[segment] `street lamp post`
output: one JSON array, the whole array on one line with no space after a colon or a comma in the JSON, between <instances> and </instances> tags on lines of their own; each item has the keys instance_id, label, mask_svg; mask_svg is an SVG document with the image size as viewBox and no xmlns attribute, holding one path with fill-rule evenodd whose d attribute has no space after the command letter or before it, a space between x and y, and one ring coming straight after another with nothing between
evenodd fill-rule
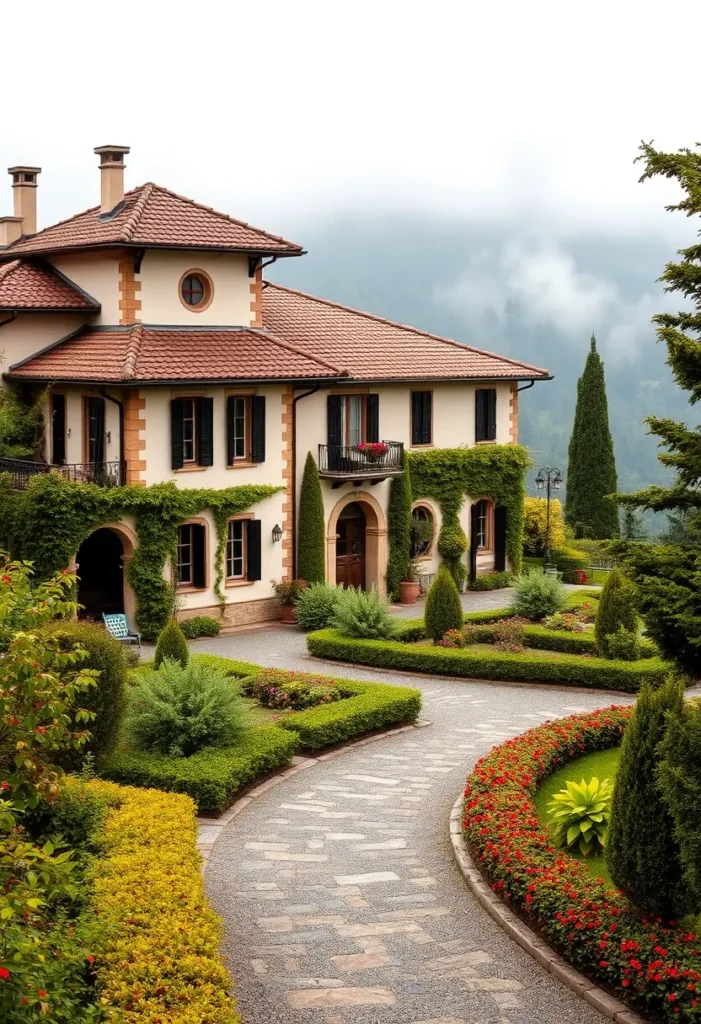
<instances>
[{"instance_id":1,"label":"street lamp post","mask_svg":"<svg viewBox=\"0 0 701 1024\"><path fill-rule=\"evenodd\" d=\"M545 486L546 490L546 531L544 555L544 569L547 571L550 567L551 560L550 539L551 504L551 494L552 490L560 490L562 483L562 478L558 468L550 467L543 467L538 470L535 480L538 491L542 491Z\"/></svg>"}]
</instances>

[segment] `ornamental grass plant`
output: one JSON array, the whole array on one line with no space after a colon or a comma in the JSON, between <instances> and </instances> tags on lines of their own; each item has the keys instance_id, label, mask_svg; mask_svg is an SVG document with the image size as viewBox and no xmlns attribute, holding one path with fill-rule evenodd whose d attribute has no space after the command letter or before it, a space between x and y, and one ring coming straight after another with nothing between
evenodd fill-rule
<instances>
[{"instance_id":1,"label":"ornamental grass plant","mask_svg":"<svg viewBox=\"0 0 701 1024\"><path fill-rule=\"evenodd\" d=\"M530 569L515 580L512 607L514 615L533 621L539 621L562 610L566 604L566 594L562 585L556 576L548 575L537 569Z\"/></svg>"},{"instance_id":2,"label":"ornamental grass plant","mask_svg":"<svg viewBox=\"0 0 701 1024\"><path fill-rule=\"evenodd\" d=\"M339 597L342 588L323 582L313 584L302 591L297 602L298 621L303 630L315 630L325 628L332 623Z\"/></svg>"},{"instance_id":3,"label":"ornamental grass plant","mask_svg":"<svg viewBox=\"0 0 701 1024\"><path fill-rule=\"evenodd\" d=\"M354 588L340 589L334 614L333 624L343 636L366 639L389 639L395 635L398 627L397 623L389 614L388 603L381 598L376 590L364 591Z\"/></svg>"}]
</instances>

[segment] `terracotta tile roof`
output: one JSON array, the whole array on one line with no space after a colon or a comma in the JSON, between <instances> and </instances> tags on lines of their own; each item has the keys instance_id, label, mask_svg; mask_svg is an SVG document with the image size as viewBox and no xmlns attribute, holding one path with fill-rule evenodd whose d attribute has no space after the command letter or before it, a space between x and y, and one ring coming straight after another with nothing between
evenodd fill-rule
<instances>
[{"instance_id":1,"label":"terracotta tile roof","mask_svg":"<svg viewBox=\"0 0 701 1024\"><path fill-rule=\"evenodd\" d=\"M263 289L263 326L316 358L333 361L352 378L367 380L412 380L522 378L530 379L549 376L547 370L454 341L269 282Z\"/></svg>"},{"instance_id":2,"label":"terracotta tile roof","mask_svg":"<svg viewBox=\"0 0 701 1024\"><path fill-rule=\"evenodd\" d=\"M129 191L113 216L101 217L99 207L95 207L16 242L0 252L0 257L17 254L44 253L96 246L125 245L141 247L198 248L268 253L279 255L297 255L303 251L299 245L246 224L152 183L148 183Z\"/></svg>"},{"instance_id":3,"label":"terracotta tile roof","mask_svg":"<svg viewBox=\"0 0 701 1024\"><path fill-rule=\"evenodd\" d=\"M336 379L342 375L333 365L305 353L265 331L245 328L186 328L137 326L126 328L84 328L22 362L10 367L6 377L20 379L139 383L162 381L215 382L222 381Z\"/></svg>"},{"instance_id":4,"label":"terracotta tile roof","mask_svg":"<svg viewBox=\"0 0 701 1024\"><path fill-rule=\"evenodd\" d=\"M0 310L14 310L99 311L100 304L66 277L46 263L15 260L0 266Z\"/></svg>"}]
</instances>

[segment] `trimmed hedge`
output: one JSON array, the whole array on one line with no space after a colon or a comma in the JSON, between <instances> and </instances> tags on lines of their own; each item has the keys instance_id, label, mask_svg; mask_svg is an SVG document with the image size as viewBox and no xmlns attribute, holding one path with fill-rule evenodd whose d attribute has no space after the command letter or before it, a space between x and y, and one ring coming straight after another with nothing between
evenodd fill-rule
<instances>
[{"instance_id":1,"label":"trimmed hedge","mask_svg":"<svg viewBox=\"0 0 701 1024\"><path fill-rule=\"evenodd\" d=\"M203 637L215 637L219 635L221 628L220 621L210 616L204 615L198 615L182 620L179 624L182 632L186 639L197 639Z\"/></svg>"},{"instance_id":2,"label":"trimmed hedge","mask_svg":"<svg viewBox=\"0 0 701 1024\"><path fill-rule=\"evenodd\" d=\"M221 922L207 902L196 843L197 834L193 802L184 796L120 787L107 782L70 783L66 786L79 785L109 806L99 837L102 854L89 896L98 920L95 972L99 1004L110 1019L125 1023L167 1021L171 1024L211 1021L220 1024L239 1024L240 1019L229 993L231 984L219 952Z\"/></svg>"},{"instance_id":3,"label":"trimmed hedge","mask_svg":"<svg viewBox=\"0 0 701 1024\"><path fill-rule=\"evenodd\" d=\"M468 589L472 591L488 591L512 587L515 578L514 574L509 571L494 571L477 575L474 579L470 581Z\"/></svg>"},{"instance_id":4,"label":"trimmed hedge","mask_svg":"<svg viewBox=\"0 0 701 1024\"><path fill-rule=\"evenodd\" d=\"M622 662L564 654L557 659L492 650L484 651L415 646L399 641L378 641L353 639L341 636L336 630L327 629L308 634L307 645L310 652L319 657L379 667L469 678L567 684L598 689L637 692L645 679L654 688L660 686L669 670L669 665L657 657L635 662Z\"/></svg>"},{"instance_id":5,"label":"trimmed hedge","mask_svg":"<svg viewBox=\"0 0 701 1024\"><path fill-rule=\"evenodd\" d=\"M586 553L573 548L556 549L552 553L552 560L555 567L562 575L562 582L570 584L576 583L576 575L579 570L589 574L589 568L591 564L591 557Z\"/></svg>"}]
</instances>

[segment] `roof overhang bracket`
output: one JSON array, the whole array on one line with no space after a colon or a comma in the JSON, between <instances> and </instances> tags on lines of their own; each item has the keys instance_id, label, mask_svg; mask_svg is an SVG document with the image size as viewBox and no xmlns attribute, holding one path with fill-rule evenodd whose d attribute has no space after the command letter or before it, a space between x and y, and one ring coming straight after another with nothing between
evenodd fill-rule
<instances>
[{"instance_id":1,"label":"roof overhang bracket","mask_svg":"<svg viewBox=\"0 0 701 1024\"><path fill-rule=\"evenodd\" d=\"M248 256L248 276L251 278L255 277L256 271L261 260L259 256Z\"/></svg>"},{"instance_id":2,"label":"roof overhang bracket","mask_svg":"<svg viewBox=\"0 0 701 1024\"><path fill-rule=\"evenodd\" d=\"M141 271L141 267L143 259L145 255L146 249L142 248L137 250L135 257L134 264L134 272L138 275Z\"/></svg>"}]
</instances>

